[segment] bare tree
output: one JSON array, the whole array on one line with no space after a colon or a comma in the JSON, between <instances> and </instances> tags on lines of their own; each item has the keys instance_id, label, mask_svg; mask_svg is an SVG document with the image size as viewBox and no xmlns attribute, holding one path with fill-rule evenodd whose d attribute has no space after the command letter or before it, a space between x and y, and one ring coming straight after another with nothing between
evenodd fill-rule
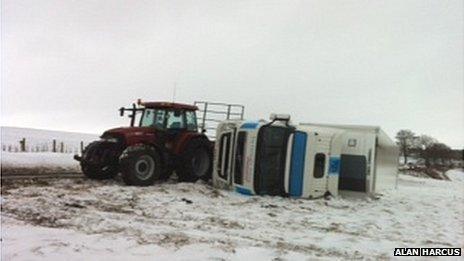
<instances>
[{"instance_id":1,"label":"bare tree","mask_svg":"<svg viewBox=\"0 0 464 261\"><path fill-rule=\"evenodd\" d=\"M420 135L416 140L416 146L422 150L424 150L428 148L437 143L439 142L434 138L430 136L426 135Z\"/></svg>"},{"instance_id":2,"label":"bare tree","mask_svg":"<svg viewBox=\"0 0 464 261\"><path fill-rule=\"evenodd\" d=\"M416 138L414 132L410 131L412 130L400 130L396 135L397 143L400 149L400 151L404 158L404 164L408 163L407 162L407 159L409 155L411 150L415 145L415 140Z\"/></svg>"},{"instance_id":3,"label":"bare tree","mask_svg":"<svg viewBox=\"0 0 464 261\"><path fill-rule=\"evenodd\" d=\"M440 143L436 142L422 150L421 156L425 159L427 167L434 164L438 164L437 163L439 159L441 164L444 164L449 161L452 157L452 151L450 147L443 143Z\"/></svg>"}]
</instances>

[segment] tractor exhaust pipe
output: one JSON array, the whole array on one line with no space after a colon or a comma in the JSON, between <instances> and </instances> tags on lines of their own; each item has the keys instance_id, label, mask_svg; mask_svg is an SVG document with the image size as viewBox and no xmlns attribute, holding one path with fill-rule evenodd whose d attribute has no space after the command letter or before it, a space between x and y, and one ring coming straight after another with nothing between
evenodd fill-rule
<instances>
[{"instance_id":1,"label":"tractor exhaust pipe","mask_svg":"<svg viewBox=\"0 0 464 261\"><path fill-rule=\"evenodd\" d=\"M73 156L74 160L81 162L82 161L82 157L76 154L76 155Z\"/></svg>"}]
</instances>

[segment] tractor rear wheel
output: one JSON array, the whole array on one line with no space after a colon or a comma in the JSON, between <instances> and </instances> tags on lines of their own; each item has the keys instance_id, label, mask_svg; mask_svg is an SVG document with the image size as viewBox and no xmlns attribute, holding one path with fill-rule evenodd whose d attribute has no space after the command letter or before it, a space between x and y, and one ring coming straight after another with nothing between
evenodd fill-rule
<instances>
[{"instance_id":1,"label":"tractor rear wheel","mask_svg":"<svg viewBox=\"0 0 464 261\"><path fill-rule=\"evenodd\" d=\"M128 185L143 186L148 186L153 184L157 180L161 178L163 171L163 165L159 155L155 149L151 147L146 146L134 149L130 149L124 152L123 151L124 157L120 161L120 165L122 177L123 181Z\"/></svg>"},{"instance_id":2,"label":"tractor rear wheel","mask_svg":"<svg viewBox=\"0 0 464 261\"><path fill-rule=\"evenodd\" d=\"M176 172L180 182L194 182L198 180L198 179L207 180L211 178L212 168L212 151L210 146L209 141L202 139L196 139L189 142L184 152L181 156L181 161L179 166Z\"/></svg>"},{"instance_id":3,"label":"tractor rear wheel","mask_svg":"<svg viewBox=\"0 0 464 261\"><path fill-rule=\"evenodd\" d=\"M90 163L85 160L82 160L80 166L81 164L81 169L83 173L87 178L92 179L101 180L114 178L118 171L116 166L107 165L109 166L103 166L99 164L94 164ZM91 158L94 154L98 154L98 150L102 150L101 144L98 140L90 143L84 150L82 154L82 158L85 159Z\"/></svg>"}]
</instances>

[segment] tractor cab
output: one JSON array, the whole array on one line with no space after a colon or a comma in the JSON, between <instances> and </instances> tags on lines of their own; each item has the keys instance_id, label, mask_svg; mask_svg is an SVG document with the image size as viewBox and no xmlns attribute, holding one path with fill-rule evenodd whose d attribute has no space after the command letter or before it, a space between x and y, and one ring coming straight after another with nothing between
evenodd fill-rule
<instances>
[{"instance_id":1,"label":"tractor cab","mask_svg":"<svg viewBox=\"0 0 464 261\"><path fill-rule=\"evenodd\" d=\"M145 108L141 116L139 124L140 127L153 127L160 130L171 130L176 131L180 130L193 131L197 132L197 124L196 120L195 111L184 111L176 109L168 109L160 108L162 109L152 108Z\"/></svg>"},{"instance_id":2,"label":"tractor cab","mask_svg":"<svg viewBox=\"0 0 464 261\"><path fill-rule=\"evenodd\" d=\"M198 131L196 114L198 107L194 105L166 102L143 102L138 99L137 106L133 104L132 108L120 108L120 115L124 116L125 111L130 111L129 118L131 118L131 127L148 127L155 128L159 130L183 130L196 132Z\"/></svg>"}]
</instances>

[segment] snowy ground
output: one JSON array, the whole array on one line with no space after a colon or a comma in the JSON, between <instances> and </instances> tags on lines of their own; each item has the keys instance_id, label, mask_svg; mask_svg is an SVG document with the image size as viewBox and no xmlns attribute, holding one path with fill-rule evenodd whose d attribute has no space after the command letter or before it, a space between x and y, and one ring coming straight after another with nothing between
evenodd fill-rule
<instances>
[{"instance_id":1,"label":"snowy ground","mask_svg":"<svg viewBox=\"0 0 464 261\"><path fill-rule=\"evenodd\" d=\"M390 258L395 247L464 247L464 184L458 180L464 175L463 171L454 171L448 175L455 181L444 181L400 175L399 190L387 192L379 201L366 198L340 198L328 200L306 200L275 197L251 197L215 189L206 184L166 183L143 188L124 186L118 181L61 180L36 183L4 183L2 190L2 260L60 259L75 260L92 260L108 258L115 260L137 259L142 260L188 260L221 259L280 260L365 258L369 259Z\"/></svg>"},{"instance_id":2,"label":"snowy ground","mask_svg":"<svg viewBox=\"0 0 464 261\"><path fill-rule=\"evenodd\" d=\"M450 180L457 181L464 182L464 174L463 170L456 169L454 170L449 170L446 174ZM463 184L464 186L464 183Z\"/></svg>"}]
</instances>

